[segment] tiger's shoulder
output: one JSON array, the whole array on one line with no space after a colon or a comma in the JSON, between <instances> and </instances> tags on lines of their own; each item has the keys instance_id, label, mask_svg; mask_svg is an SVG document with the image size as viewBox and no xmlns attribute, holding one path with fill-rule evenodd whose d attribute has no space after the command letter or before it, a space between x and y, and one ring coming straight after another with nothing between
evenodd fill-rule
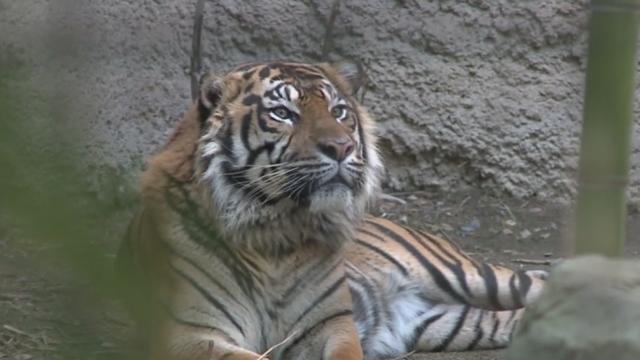
<instances>
[{"instance_id":1,"label":"tiger's shoulder","mask_svg":"<svg viewBox=\"0 0 640 360\"><path fill-rule=\"evenodd\" d=\"M176 183L187 184L193 181L195 162L195 157L200 131L198 119L198 104L193 104L177 125L172 135L160 151L153 156L147 164L147 168L143 173L140 180L140 188L143 205L155 204L156 206L165 202L164 193Z\"/></svg>"}]
</instances>

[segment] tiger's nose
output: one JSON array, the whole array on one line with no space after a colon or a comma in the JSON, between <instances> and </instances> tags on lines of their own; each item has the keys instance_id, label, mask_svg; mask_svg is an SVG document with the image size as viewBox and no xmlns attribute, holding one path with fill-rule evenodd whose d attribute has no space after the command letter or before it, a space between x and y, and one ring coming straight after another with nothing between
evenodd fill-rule
<instances>
[{"instance_id":1,"label":"tiger's nose","mask_svg":"<svg viewBox=\"0 0 640 360\"><path fill-rule=\"evenodd\" d=\"M340 137L342 138L337 138L320 141L317 145L321 153L339 162L343 161L348 156L352 153L355 147L354 141L349 137Z\"/></svg>"}]
</instances>

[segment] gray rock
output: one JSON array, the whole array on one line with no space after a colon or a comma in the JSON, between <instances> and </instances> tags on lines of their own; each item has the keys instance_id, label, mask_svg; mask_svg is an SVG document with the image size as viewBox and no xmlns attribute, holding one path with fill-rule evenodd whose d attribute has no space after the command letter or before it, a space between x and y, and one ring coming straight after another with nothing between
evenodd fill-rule
<instances>
[{"instance_id":1,"label":"gray rock","mask_svg":"<svg viewBox=\"0 0 640 360\"><path fill-rule=\"evenodd\" d=\"M535 359L556 360L600 360L604 359L631 360L640 359L640 261L624 260L614 260L596 256L588 256L565 261L552 271L547 287L526 313L512 344L506 354L506 360L531 360Z\"/></svg>"}]
</instances>

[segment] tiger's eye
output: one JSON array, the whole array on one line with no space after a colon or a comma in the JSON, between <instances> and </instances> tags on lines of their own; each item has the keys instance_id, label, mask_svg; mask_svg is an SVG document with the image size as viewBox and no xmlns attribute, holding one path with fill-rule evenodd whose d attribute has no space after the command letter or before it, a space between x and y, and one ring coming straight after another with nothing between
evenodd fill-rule
<instances>
[{"instance_id":1,"label":"tiger's eye","mask_svg":"<svg viewBox=\"0 0 640 360\"><path fill-rule=\"evenodd\" d=\"M331 114L333 117L338 119L344 116L346 112L346 109L340 106L337 106L333 108L332 107Z\"/></svg>"},{"instance_id":2,"label":"tiger's eye","mask_svg":"<svg viewBox=\"0 0 640 360\"><path fill-rule=\"evenodd\" d=\"M272 113L276 116L282 119L286 119L290 117L290 115L291 115L289 110L283 107L279 107L277 108L272 110Z\"/></svg>"}]
</instances>

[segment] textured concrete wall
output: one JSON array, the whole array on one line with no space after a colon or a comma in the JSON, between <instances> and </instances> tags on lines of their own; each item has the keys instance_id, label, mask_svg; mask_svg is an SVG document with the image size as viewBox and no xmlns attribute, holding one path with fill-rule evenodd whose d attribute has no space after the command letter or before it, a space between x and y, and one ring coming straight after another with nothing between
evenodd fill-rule
<instances>
[{"instance_id":1,"label":"textured concrete wall","mask_svg":"<svg viewBox=\"0 0 640 360\"><path fill-rule=\"evenodd\" d=\"M586 0L496 1L342 0L329 37L325 36L332 0L284 0L262 1L219 0L206 2L203 39L205 67L222 71L233 64L260 59L290 58L308 61L348 58L365 63L372 79L364 101L378 121L389 172L388 185L395 189L411 189L435 186L453 190L471 186L522 196L538 196L551 199L571 198L577 159L586 50ZM2 48L17 52L32 64L53 66L48 62L54 29L74 35L59 41L65 45L62 58L53 64L54 74L73 82L75 94L91 104L75 108L84 133L92 139L85 150L97 164L126 168L159 147L189 104L189 61L194 1L127 0L82 2L33 0L29 1L0 0L0 31L4 36ZM634 195L640 190L639 159L634 159L631 188Z\"/></svg>"}]
</instances>

